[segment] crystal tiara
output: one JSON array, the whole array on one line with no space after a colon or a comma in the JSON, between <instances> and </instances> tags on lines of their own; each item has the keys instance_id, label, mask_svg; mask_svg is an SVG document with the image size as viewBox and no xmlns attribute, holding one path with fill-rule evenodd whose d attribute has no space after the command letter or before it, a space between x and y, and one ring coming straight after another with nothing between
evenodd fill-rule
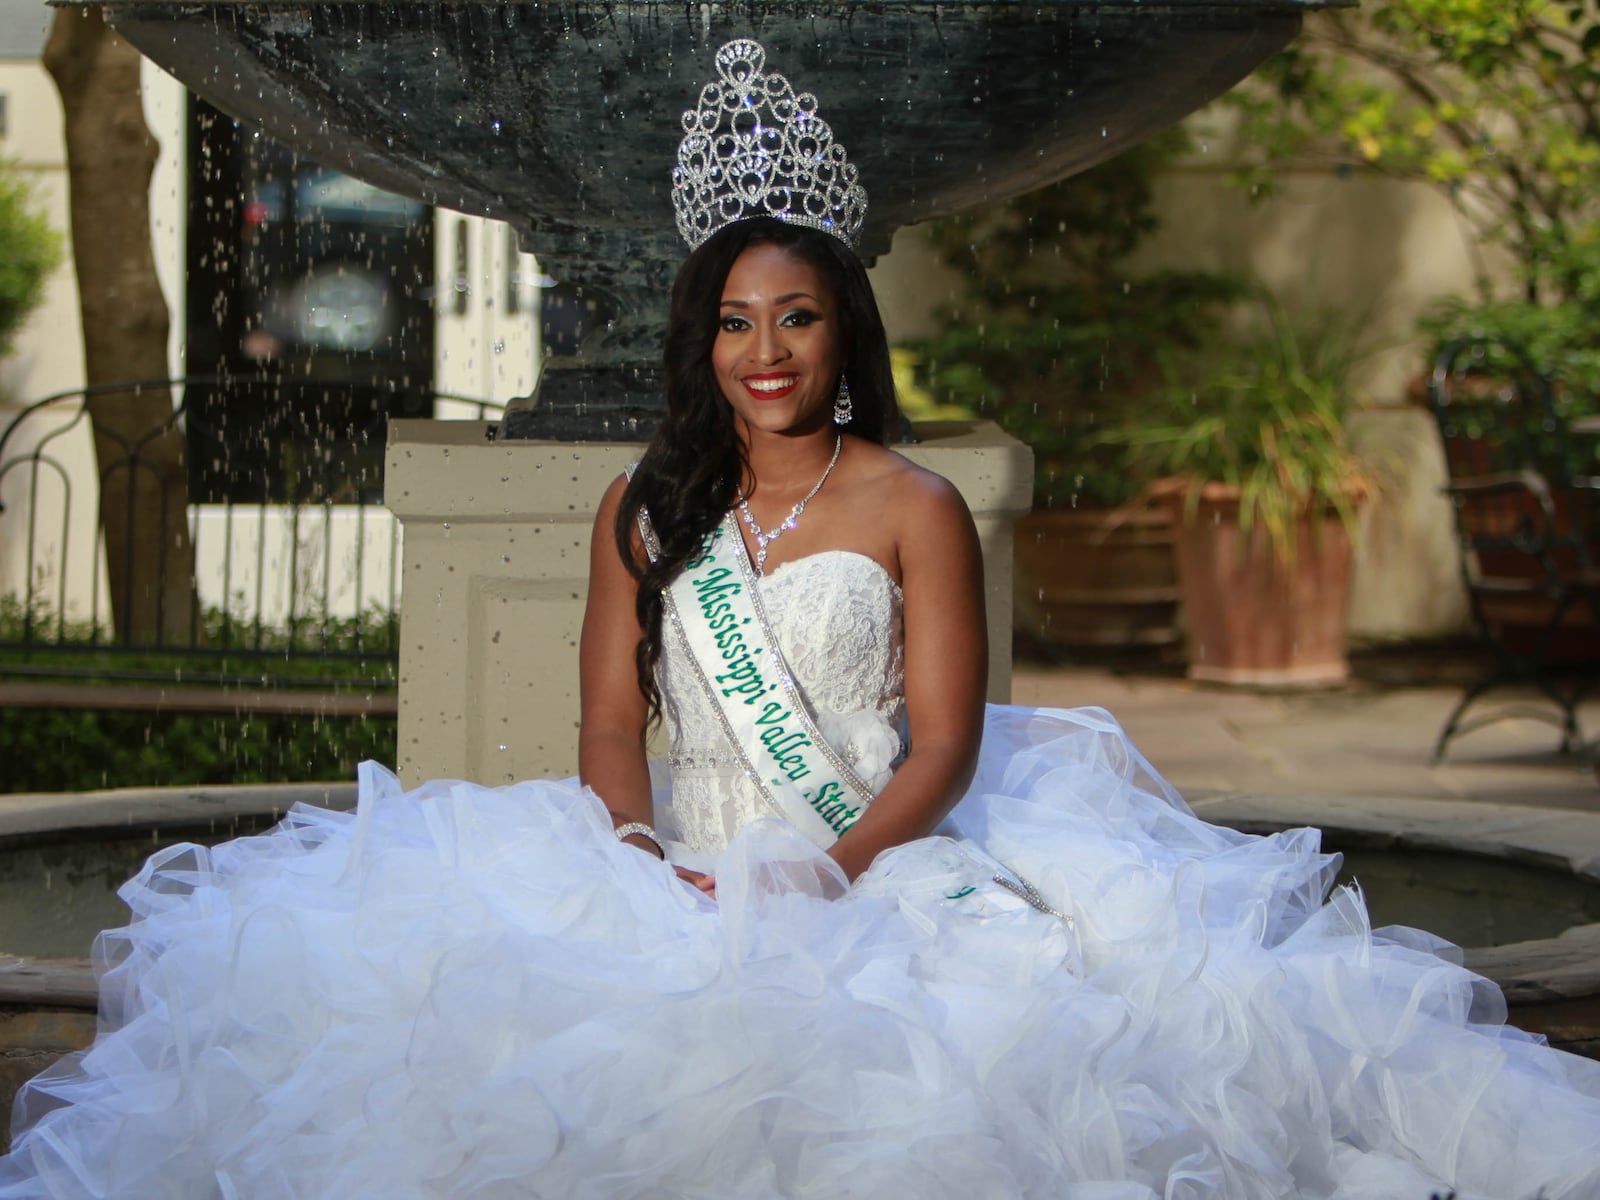
<instances>
[{"instance_id":1,"label":"crystal tiara","mask_svg":"<svg viewBox=\"0 0 1600 1200\"><path fill-rule=\"evenodd\" d=\"M830 126L816 115L817 99L811 92L796 95L790 82L779 73L763 73L766 49L754 39L736 39L722 46L715 58L720 81L705 84L696 107L682 113L684 131L673 173L673 197L678 229L692 250L727 225L748 217L767 216L829 232L854 249L866 218L867 196L843 147L834 141Z\"/></svg>"}]
</instances>

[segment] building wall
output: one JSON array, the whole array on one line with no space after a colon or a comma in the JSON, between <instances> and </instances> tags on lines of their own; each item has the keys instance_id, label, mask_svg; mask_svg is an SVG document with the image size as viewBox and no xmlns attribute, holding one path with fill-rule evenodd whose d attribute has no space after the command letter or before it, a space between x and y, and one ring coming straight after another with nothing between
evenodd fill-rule
<instances>
[{"instance_id":1,"label":"building wall","mask_svg":"<svg viewBox=\"0 0 1600 1200\"><path fill-rule=\"evenodd\" d=\"M29 419L4 446L0 462L39 451L42 466L17 465L0 478L0 500L9 516L0 543L0 594L23 595L29 588L53 609L62 604L75 617L110 612L96 536L95 458L86 421L69 426L70 407L63 406L63 420ZM320 580L287 578L287 564L353 561L359 543L366 574L362 588L333 585L332 601L343 616L394 600L391 575L398 565L398 528L384 510L333 510L302 522L286 510L230 517L219 506L197 505L191 509L201 601L210 606L243 595L250 612L270 622L282 619L298 591L320 591ZM440 391L500 403L532 390L537 376L538 268L532 255L518 253L504 224L442 211L437 216L438 284L464 301L439 305L434 386ZM161 147L151 186L151 236L159 282L170 313L168 368L174 377L185 373L185 238L187 203L187 92L173 77L146 62L141 80L146 122ZM75 270L70 258L49 282L46 301L21 332L12 354L0 360L0 432L30 403L84 386L84 364ZM53 82L38 61L0 61L0 91L7 119L0 137L0 155L15 162L35 181L41 209L64 235L69 233L69 202L61 105ZM440 403L442 417L478 418L477 405ZM516 306L507 303L512 287L519 293ZM268 547L258 559L256 541Z\"/></svg>"},{"instance_id":2,"label":"building wall","mask_svg":"<svg viewBox=\"0 0 1600 1200\"><path fill-rule=\"evenodd\" d=\"M1415 185L1290 173L1273 199L1254 206L1203 157L1163 178L1158 188L1165 224L1141 250L1141 263L1251 272L1291 303L1333 302L1367 316L1374 350L1356 379L1357 401L1370 412L1356 419L1355 435L1394 465L1396 483L1369 515L1352 606L1352 632L1367 637L1432 636L1461 630L1466 621L1448 509L1437 491L1444 471L1426 412L1408 403L1408 387L1426 368L1412 332L1416 320L1438 297L1467 290L1481 264L1449 205L1433 190ZM539 369L531 316L504 312L506 280L517 274L533 308L537 264L509 248L503 226L441 212L438 226L439 288L467 287L470 301L462 312L441 304L437 387L503 402L530 389ZM163 147L152 189L152 233L163 290L174 315L169 356L174 375L182 372L184 169L184 91L176 81L147 65L144 97L148 122ZM10 421L20 403L83 384L75 278L70 263L51 280L46 301L0 366L0 418ZM37 62L0 62L0 87L9 117L0 150L35 178L53 224L67 229L67 192L60 108L53 84ZM893 249L870 270L893 340L931 331L937 308L959 296L959 282L936 261L920 228L900 231ZM86 430L76 430L53 443L71 479L93 478L93 460ZM16 592L21 584L23 546L10 539L0 547L0 589ZM74 538L69 579L88 580L96 554L91 539ZM78 487L74 529L93 529L90 489ZM455 254L457 228L469 221L465 272ZM21 479L0 479L0 499L13 506Z\"/></svg>"},{"instance_id":3,"label":"building wall","mask_svg":"<svg viewBox=\"0 0 1600 1200\"><path fill-rule=\"evenodd\" d=\"M1311 311L1330 305L1361 322L1365 352L1352 381L1358 412L1350 425L1353 440L1384 467L1392 482L1366 513L1349 614L1354 637L1375 639L1445 636L1465 630L1468 620L1449 506L1441 494L1445 468L1431 417L1415 391L1429 369L1415 323L1443 298L1469 291L1478 272L1498 266L1473 245L1453 208L1436 190L1419 184L1288 171L1280 177L1278 194L1254 204L1220 171L1201 160L1170 172L1157 182L1159 225L1130 265L1139 272L1160 266L1235 272L1258 278L1292 309ZM938 262L921 227L899 231L891 251L870 270L892 339L920 336L936 329L935 310L958 299L960 281Z\"/></svg>"},{"instance_id":4,"label":"building wall","mask_svg":"<svg viewBox=\"0 0 1600 1200\"><path fill-rule=\"evenodd\" d=\"M84 374L77 289L69 238L65 263L48 281L44 301L22 328L10 354L0 360L0 433L16 419L23 404L83 386ZM4 96L8 119L0 144L0 155L14 163L32 183L40 208L65 239L68 234L68 193L61 107L53 82L38 62L0 61L0 95ZM71 495L81 497L88 488L67 486L96 476L88 429L72 429L49 440L49 454L60 470L47 469L38 475L38 509L53 519L38 521L35 533L60 555L61 523L56 517ZM27 539L9 536L0 539L0 593L18 594L26 584ZM91 514L87 533L70 537L68 579L90 580L98 557ZM33 480L31 471L12 469L0 481L0 500L8 513L25 512ZM29 423L5 442L0 454L7 460L27 451L57 426ZM75 534L84 526L74 521ZM77 598L86 607L87 595Z\"/></svg>"}]
</instances>

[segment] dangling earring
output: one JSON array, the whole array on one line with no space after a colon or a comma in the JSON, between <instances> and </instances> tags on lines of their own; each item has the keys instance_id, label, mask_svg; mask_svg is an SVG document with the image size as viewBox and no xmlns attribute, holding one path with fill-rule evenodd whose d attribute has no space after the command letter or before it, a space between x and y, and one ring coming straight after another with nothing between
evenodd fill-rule
<instances>
[{"instance_id":1,"label":"dangling earring","mask_svg":"<svg viewBox=\"0 0 1600 1200\"><path fill-rule=\"evenodd\" d=\"M832 412L832 421L839 426L844 426L849 424L853 417L853 404L847 381L841 374Z\"/></svg>"}]
</instances>

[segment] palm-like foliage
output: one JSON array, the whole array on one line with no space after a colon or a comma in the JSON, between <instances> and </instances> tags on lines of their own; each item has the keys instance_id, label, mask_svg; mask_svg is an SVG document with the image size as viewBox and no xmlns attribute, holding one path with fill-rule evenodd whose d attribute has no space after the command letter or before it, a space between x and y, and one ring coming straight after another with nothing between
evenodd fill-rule
<instances>
[{"instance_id":1,"label":"palm-like foliage","mask_svg":"<svg viewBox=\"0 0 1600 1200\"><path fill-rule=\"evenodd\" d=\"M1183 496L1187 518L1193 519L1208 484L1238 490L1240 527L1246 531L1261 524L1282 563L1293 565L1302 517L1331 511L1353 528L1358 503L1377 486L1377 469L1352 449L1345 430L1350 403L1347 380L1355 354L1349 321L1326 315L1310 325L1295 323L1277 301L1261 296L1259 321L1243 338L1217 346L1208 365L1196 377L1169 365L1166 390L1142 409L1137 419L1105 435L1105 441L1125 447L1134 471L1159 478L1146 496Z\"/></svg>"}]
</instances>

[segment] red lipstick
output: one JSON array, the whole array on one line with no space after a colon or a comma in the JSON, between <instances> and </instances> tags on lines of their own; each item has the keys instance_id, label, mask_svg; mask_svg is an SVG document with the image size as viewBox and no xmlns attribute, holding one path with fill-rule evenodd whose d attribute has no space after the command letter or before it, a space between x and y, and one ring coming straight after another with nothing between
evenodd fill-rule
<instances>
[{"instance_id":1,"label":"red lipstick","mask_svg":"<svg viewBox=\"0 0 1600 1200\"><path fill-rule=\"evenodd\" d=\"M781 398L788 395L798 384L799 378L794 372L778 372L746 375L740 381L755 399L769 400Z\"/></svg>"}]
</instances>

